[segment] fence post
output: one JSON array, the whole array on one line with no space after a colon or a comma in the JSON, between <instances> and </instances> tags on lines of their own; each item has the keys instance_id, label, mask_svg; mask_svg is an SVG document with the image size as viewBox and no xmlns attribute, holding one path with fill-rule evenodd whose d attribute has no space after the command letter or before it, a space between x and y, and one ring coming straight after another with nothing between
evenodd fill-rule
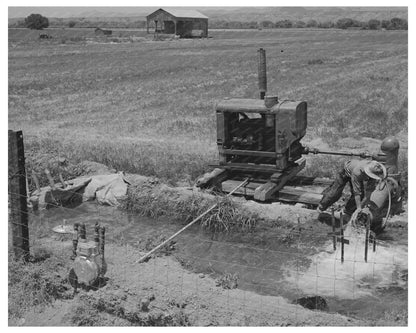
<instances>
[{"instance_id":1,"label":"fence post","mask_svg":"<svg viewBox=\"0 0 416 333\"><path fill-rule=\"evenodd\" d=\"M29 238L28 217L27 198L26 183L25 160L23 140L23 136L22 131L16 131L8 130L8 180L9 220L9 227L11 228L12 236L12 244L16 258L21 258L28 259L29 253Z\"/></svg>"}]
</instances>

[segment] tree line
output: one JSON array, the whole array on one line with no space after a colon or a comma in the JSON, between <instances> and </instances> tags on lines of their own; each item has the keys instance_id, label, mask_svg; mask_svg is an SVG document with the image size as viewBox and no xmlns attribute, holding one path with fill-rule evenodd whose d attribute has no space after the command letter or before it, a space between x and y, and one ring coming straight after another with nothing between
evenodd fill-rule
<instances>
[{"instance_id":1,"label":"tree line","mask_svg":"<svg viewBox=\"0 0 416 333\"><path fill-rule=\"evenodd\" d=\"M257 21L238 21L216 20L209 20L209 27L212 29L264 29L287 28L320 28L327 29L331 28L346 29L379 30L381 29L390 30L408 30L408 20L396 17L388 20L371 19L367 21L361 21L349 18L342 18L335 21L318 21L313 19L306 21L299 20L295 21L287 19L274 22L269 20ZM146 21L129 18L119 18L113 21L91 20L83 18L73 19L69 19L55 18L49 19L39 14L32 14L23 20L9 24L9 28L22 28L41 29L50 26L54 27L85 28L97 27L108 28L146 28Z\"/></svg>"},{"instance_id":2,"label":"tree line","mask_svg":"<svg viewBox=\"0 0 416 333\"><path fill-rule=\"evenodd\" d=\"M289 20L287 19L274 22L268 20L257 22L253 21L251 22L229 21L222 20L218 21L213 20L209 22L210 28L215 29L262 29L285 28L324 28L351 29L353 28L369 30L378 30L382 29L389 30L408 30L408 23L406 19L398 18L394 18L387 20L370 19L369 21L360 21L349 18L342 18L335 21L324 21L322 22L312 19L305 22L301 20L295 21Z\"/></svg>"}]
</instances>

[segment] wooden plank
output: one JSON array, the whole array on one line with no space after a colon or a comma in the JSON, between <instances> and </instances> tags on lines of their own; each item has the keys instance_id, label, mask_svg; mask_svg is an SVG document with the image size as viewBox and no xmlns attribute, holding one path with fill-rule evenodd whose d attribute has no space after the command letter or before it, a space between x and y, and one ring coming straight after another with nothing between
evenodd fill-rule
<instances>
[{"instance_id":1,"label":"wooden plank","mask_svg":"<svg viewBox=\"0 0 416 333\"><path fill-rule=\"evenodd\" d=\"M254 182L249 182L248 184L238 189L235 193L247 196L253 196L255 190L258 186L262 185L262 183ZM240 183L241 183L241 180L227 180L223 182L222 181L221 187L222 191L228 193L233 189Z\"/></svg>"},{"instance_id":2,"label":"wooden plank","mask_svg":"<svg viewBox=\"0 0 416 333\"><path fill-rule=\"evenodd\" d=\"M294 203L301 203L314 205L318 205L322 198L321 194L306 191L286 186L278 192L273 195L271 199L273 201L280 201ZM264 184L256 182L249 182L247 185L239 189L234 193L238 194L253 197L255 189ZM227 180L222 183L221 186L222 191L228 193L241 181L237 180Z\"/></svg>"},{"instance_id":3,"label":"wooden plank","mask_svg":"<svg viewBox=\"0 0 416 333\"><path fill-rule=\"evenodd\" d=\"M218 168L215 168L214 170L209 173L205 174L196 181L196 186L202 188L210 187L211 186L215 186L216 184L221 182L227 178L227 170Z\"/></svg>"},{"instance_id":4,"label":"wooden plank","mask_svg":"<svg viewBox=\"0 0 416 333\"><path fill-rule=\"evenodd\" d=\"M223 152L228 155L241 155L246 156L265 157L274 158L276 157L276 153L275 152L259 151L244 150L228 149L224 149Z\"/></svg>"},{"instance_id":5,"label":"wooden plank","mask_svg":"<svg viewBox=\"0 0 416 333\"><path fill-rule=\"evenodd\" d=\"M226 163L228 164L218 165L210 165L210 166L227 169L230 170L237 170L254 172L273 173L274 173L282 171L278 169L274 166L270 165L259 164L239 163Z\"/></svg>"},{"instance_id":6,"label":"wooden plank","mask_svg":"<svg viewBox=\"0 0 416 333\"><path fill-rule=\"evenodd\" d=\"M297 186L306 185L319 185L328 186L332 184L333 180L326 178L311 177L305 176L300 176L298 175L293 178L286 183L289 185Z\"/></svg>"},{"instance_id":7,"label":"wooden plank","mask_svg":"<svg viewBox=\"0 0 416 333\"><path fill-rule=\"evenodd\" d=\"M286 182L295 176L298 172L304 168L306 163L304 158L299 161L299 164L295 166L290 169L285 171L282 173L276 173L271 176L271 180L265 184L260 186L255 190L254 197L255 200L263 201L267 201L271 199L274 193L282 189Z\"/></svg>"},{"instance_id":8,"label":"wooden plank","mask_svg":"<svg viewBox=\"0 0 416 333\"><path fill-rule=\"evenodd\" d=\"M27 259L29 255L29 238L28 215L27 202L26 179L25 162L23 138L22 130L17 132L9 130L8 133L8 166L9 170L8 183L9 191L8 195L9 205L9 222L12 233L12 240L13 248L16 258L22 258Z\"/></svg>"},{"instance_id":9,"label":"wooden plank","mask_svg":"<svg viewBox=\"0 0 416 333\"><path fill-rule=\"evenodd\" d=\"M314 205L318 205L322 198L322 194L315 193L293 188L288 186L286 186L278 192L274 194L272 199L280 201L301 203Z\"/></svg>"}]
</instances>

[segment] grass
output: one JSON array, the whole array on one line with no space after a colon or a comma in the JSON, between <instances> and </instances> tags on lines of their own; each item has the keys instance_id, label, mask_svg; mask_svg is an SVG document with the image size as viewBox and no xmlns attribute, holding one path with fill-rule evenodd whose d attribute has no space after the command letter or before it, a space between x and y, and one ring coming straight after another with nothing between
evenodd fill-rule
<instances>
[{"instance_id":1,"label":"grass","mask_svg":"<svg viewBox=\"0 0 416 333\"><path fill-rule=\"evenodd\" d=\"M133 310L124 308L125 303L121 301L119 297L113 297L110 295L97 296L93 294L87 294L81 296L81 302L73 310L70 319L71 325L76 326L190 326L189 318L182 310L166 311L161 311L143 312L139 309Z\"/></svg>"},{"instance_id":2,"label":"grass","mask_svg":"<svg viewBox=\"0 0 416 333\"><path fill-rule=\"evenodd\" d=\"M42 42L29 30L9 29L9 129L23 129L27 152L37 147L39 154L52 148L75 162L87 159L106 164L113 168L161 178L172 183L181 180L192 180L209 169L208 164L214 163L217 157L214 103L227 97L257 97L257 49L263 47L267 50L268 82L270 93L277 92L282 99L308 100L308 135L332 142L334 137L354 137L367 136L380 139L407 129L407 31L342 31L334 30L312 31L281 30L271 31L238 31L212 32L212 39L133 43L101 44ZM91 29L67 30L54 32L72 40L90 36Z\"/></svg>"},{"instance_id":3,"label":"grass","mask_svg":"<svg viewBox=\"0 0 416 333\"><path fill-rule=\"evenodd\" d=\"M36 306L45 306L52 303L57 299L67 298L70 297L70 286L66 278L65 260L44 249L32 249L33 257L31 262L23 262L19 260L15 260L9 254L8 279L8 298L9 302L8 313L9 319L18 319L27 311Z\"/></svg>"},{"instance_id":4,"label":"grass","mask_svg":"<svg viewBox=\"0 0 416 333\"><path fill-rule=\"evenodd\" d=\"M128 189L127 197L122 205L123 209L145 216L156 218L167 216L175 221L179 221L185 224L189 223L207 210L215 204L218 205L202 218L200 223L203 228L212 232L228 232L234 230L249 232L255 228L259 218L255 213L249 212L234 201L227 197L207 197L200 194L184 195L182 196L177 192L163 185L144 184L139 186L131 185Z\"/></svg>"}]
</instances>

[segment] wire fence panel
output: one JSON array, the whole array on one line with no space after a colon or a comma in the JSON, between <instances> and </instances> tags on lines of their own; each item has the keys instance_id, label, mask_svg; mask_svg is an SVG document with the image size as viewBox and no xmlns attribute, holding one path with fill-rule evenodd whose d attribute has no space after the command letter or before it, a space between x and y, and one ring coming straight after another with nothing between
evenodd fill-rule
<instances>
[{"instance_id":1,"label":"wire fence panel","mask_svg":"<svg viewBox=\"0 0 416 333\"><path fill-rule=\"evenodd\" d=\"M215 208L208 222L193 225L142 262L138 260L184 227L206 208L197 200L191 201L190 207L182 207L182 201L176 199L218 158L214 103L230 96L258 97L256 48L267 47L269 87L282 87L278 99L306 98L310 109L308 139L322 148L348 146L356 152L362 148L379 149L380 143L375 138L400 133L399 169L403 171L403 183L407 182L407 151L405 123L407 118L407 53L407 31L351 31L336 29L258 29L256 21L253 29L210 29L208 39L180 40L172 35L152 33L128 19L130 28L113 28L110 21L75 20L75 26L55 18L55 23L41 31L22 28L22 21L9 26L9 126L23 128L28 149L24 153L21 132L9 133L9 261L9 325L46 326L177 326L286 326L407 325L408 254L407 249L407 215L400 216L375 238L363 225L353 228L346 219L341 229L339 220L318 221L312 210L292 205L266 204L259 211L278 211L272 219L247 217L248 221L241 229L224 226L215 219L223 213ZM82 194L82 186L91 181L90 171L97 162L101 176L121 170L147 179L142 193L129 193L132 203L142 200L142 210L133 212L98 203L96 193ZM342 159L327 155L315 160L310 153L304 173L316 177L333 176ZM103 242L95 236L97 226L106 228ZM166 184L180 184L182 192L175 192ZM316 184L305 183L304 192L312 190ZM352 94L359 97L359 103L351 103ZM85 223L85 241L79 236ZM297 216L298 209L308 210L303 216ZM243 219L245 213L230 205ZM369 76L369 63L375 74ZM253 209L257 203L246 200Z\"/></svg>"},{"instance_id":2,"label":"wire fence panel","mask_svg":"<svg viewBox=\"0 0 416 333\"><path fill-rule=\"evenodd\" d=\"M362 316L355 314L360 311L377 319L379 311L389 311L385 303L387 298L393 295L385 290L407 288L407 248L392 246L388 241L378 240L376 248L370 247L365 261L365 229L353 229L347 226L344 237L348 239L342 261L340 243L334 251L330 226L326 233L317 234L316 230L308 231L307 222L294 224L293 229L288 231L267 229L267 235L261 231L215 234L196 225L179 236L142 263L136 263L137 259L182 227L166 218L159 220L134 215L110 206L103 206L93 202L87 202L74 207L67 207L57 204L46 210L28 211L30 234L28 241L32 257L28 261L33 265L40 265L60 257L58 284L64 291L53 296L64 302L71 302L75 308L68 315L73 324L86 321L80 314L81 310L94 309L128 325L281 325L289 324L310 325L338 324L345 325L360 323ZM105 259L108 268L101 280L90 285L79 284L75 290L70 271L77 265L74 260L73 230L76 223L86 225L86 241L94 241L94 229L97 223L106 228ZM46 312L33 312L32 318L49 318L57 316L61 308L53 310L49 307ZM309 239L325 239L318 248L310 247L303 237L307 232L311 233ZM285 245L279 244L283 238L291 240ZM353 314L354 319L344 317ZM306 309L319 310L311 313ZM53 232L59 229L66 233ZM10 206L10 212L16 210Z\"/></svg>"}]
</instances>

